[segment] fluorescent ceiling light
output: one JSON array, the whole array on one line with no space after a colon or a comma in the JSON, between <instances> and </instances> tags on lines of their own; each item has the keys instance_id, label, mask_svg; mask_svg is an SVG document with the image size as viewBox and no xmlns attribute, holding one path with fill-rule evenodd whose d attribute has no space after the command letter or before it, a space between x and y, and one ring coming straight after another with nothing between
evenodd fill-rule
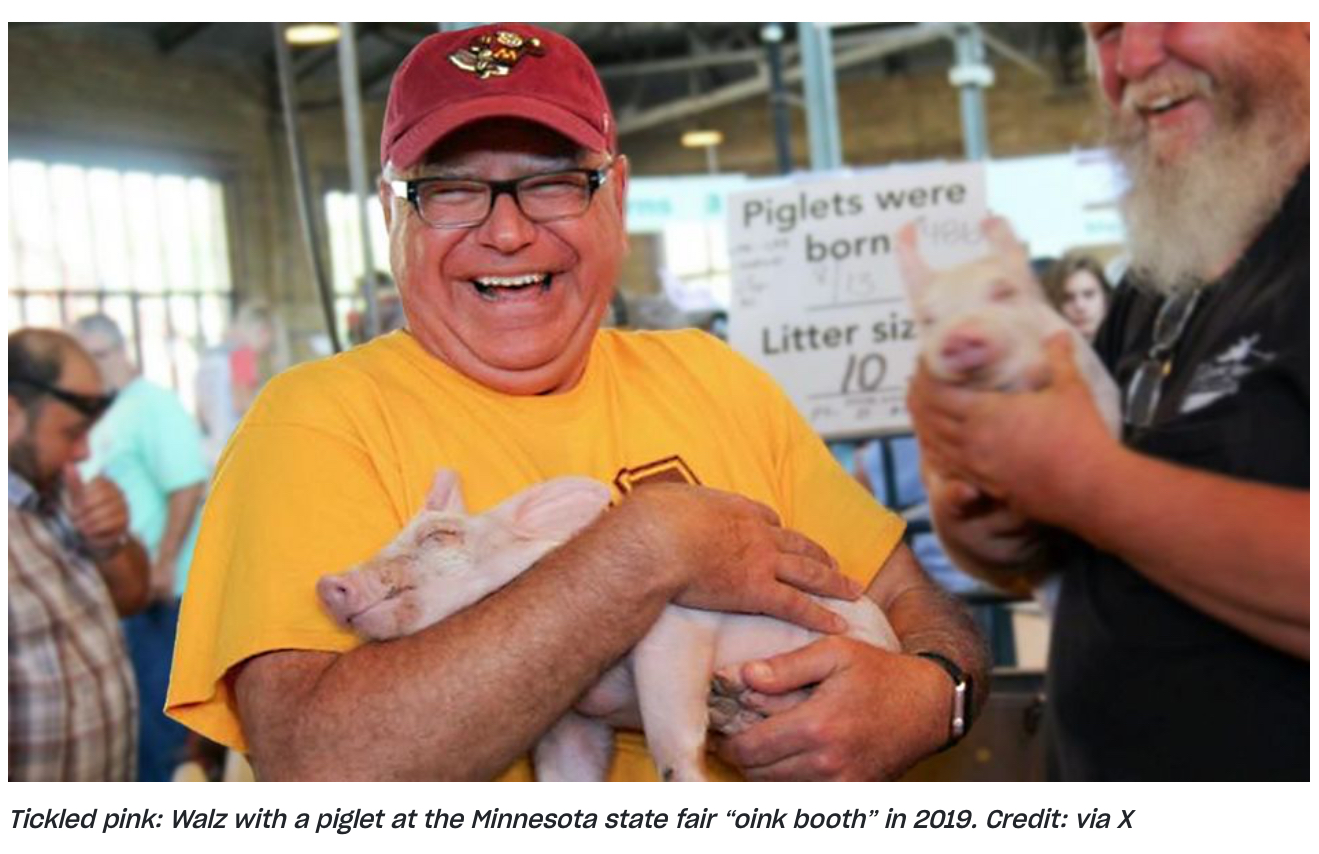
<instances>
[{"instance_id":1,"label":"fluorescent ceiling light","mask_svg":"<svg viewBox=\"0 0 1319 854\"><path fill-rule=\"evenodd\" d=\"M336 23L298 23L287 26L285 30L285 39L290 45L301 46L310 46L330 43L339 40L340 30Z\"/></svg>"},{"instance_id":2,"label":"fluorescent ceiling light","mask_svg":"<svg viewBox=\"0 0 1319 854\"><path fill-rule=\"evenodd\" d=\"M681 138L682 147L693 148L702 148L716 146L722 143L724 138L722 132L715 130L695 130L684 133Z\"/></svg>"}]
</instances>

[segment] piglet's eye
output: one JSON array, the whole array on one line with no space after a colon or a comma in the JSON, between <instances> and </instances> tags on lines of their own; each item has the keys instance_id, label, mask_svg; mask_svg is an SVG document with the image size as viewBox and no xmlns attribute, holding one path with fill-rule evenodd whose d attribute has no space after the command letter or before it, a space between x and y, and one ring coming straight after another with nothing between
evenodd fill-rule
<instances>
[{"instance_id":1,"label":"piglet's eye","mask_svg":"<svg viewBox=\"0 0 1319 854\"><path fill-rule=\"evenodd\" d=\"M418 547L430 544L445 547L461 545L464 538L462 529L447 527L433 527L418 532L416 543Z\"/></svg>"},{"instance_id":2,"label":"piglet's eye","mask_svg":"<svg viewBox=\"0 0 1319 854\"><path fill-rule=\"evenodd\" d=\"M995 302L1006 302L1015 299L1018 295L1017 289L1010 283L1000 279L993 284L990 296L991 300Z\"/></svg>"}]
</instances>

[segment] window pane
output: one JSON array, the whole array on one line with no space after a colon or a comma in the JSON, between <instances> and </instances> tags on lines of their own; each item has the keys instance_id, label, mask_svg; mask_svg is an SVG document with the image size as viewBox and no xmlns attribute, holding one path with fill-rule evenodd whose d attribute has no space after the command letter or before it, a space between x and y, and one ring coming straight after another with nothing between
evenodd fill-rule
<instances>
[{"instance_id":1,"label":"window pane","mask_svg":"<svg viewBox=\"0 0 1319 854\"><path fill-rule=\"evenodd\" d=\"M198 205L197 209L208 211L201 231L205 235L206 261L203 269L210 277L205 280L202 290L230 292L231 288L231 276L229 264L229 251L227 241L227 222L222 189L217 182L205 182L209 204Z\"/></svg>"},{"instance_id":2,"label":"window pane","mask_svg":"<svg viewBox=\"0 0 1319 854\"><path fill-rule=\"evenodd\" d=\"M161 176L156 181L156 200L160 223L160 237L163 260L163 281L166 289L173 291L189 290L196 286L191 263L190 240L190 216L185 179L179 176Z\"/></svg>"},{"instance_id":3,"label":"window pane","mask_svg":"<svg viewBox=\"0 0 1319 854\"><path fill-rule=\"evenodd\" d=\"M62 327L84 315L101 311L116 319L128 340L129 348L145 377L178 391L190 404L199 346L221 340L232 300L223 189L219 182L201 177L16 160L9 162L10 248L9 329L24 325Z\"/></svg>"},{"instance_id":4,"label":"window pane","mask_svg":"<svg viewBox=\"0 0 1319 854\"><path fill-rule=\"evenodd\" d=\"M128 291L133 289L130 261L130 244L125 215L126 205L123 198L124 188L121 174L107 169L91 169L87 181L89 199L94 200L91 210L92 231L94 236L94 255L100 286L111 291Z\"/></svg>"},{"instance_id":5,"label":"window pane","mask_svg":"<svg viewBox=\"0 0 1319 854\"><path fill-rule=\"evenodd\" d=\"M365 268L360 225L353 194L331 190L324 199L331 258L333 284L337 294L360 294L360 282ZM378 273L389 275L388 237L384 224L383 213L377 201L371 197L365 206L370 232L372 259Z\"/></svg>"},{"instance_id":6,"label":"window pane","mask_svg":"<svg viewBox=\"0 0 1319 854\"><path fill-rule=\"evenodd\" d=\"M60 312L57 298L50 296L34 296L28 298L26 303L27 315L26 325L39 327L56 328L61 327Z\"/></svg>"},{"instance_id":7,"label":"window pane","mask_svg":"<svg viewBox=\"0 0 1319 854\"><path fill-rule=\"evenodd\" d=\"M61 272L61 283L64 288L91 290L97 286L92 249L91 225L84 170L76 166L56 165L49 170L54 232L58 235L55 247Z\"/></svg>"},{"instance_id":8,"label":"window pane","mask_svg":"<svg viewBox=\"0 0 1319 854\"><path fill-rule=\"evenodd\" d=\"M228 298L212 297L203 297L202 303L200 323L207 346L216 346L222 342L231 316L231 302Z\"/></svg>"},{"instance_id":9,"label":"window pane","mask_svg":"<svg viewBox=\"0 0 1319 854\"><path fill-rule=\"evenodd\" d=\"M13 161L10 166L10 200L11 242L16 270L13 285L28 290L53 290L61 286L59 265L54 246L50 189L45 165L29 161Z\"/></svg>"},{"instance_id":10,"label":"window pane","mask_svg":"<svg viewBox=\"0 0 1319 854\"><path fill-rule=\"evenodd\" d=\"M163 268L163 249L156 201L154 176L146 173L133 172L125 175L123 185L123 197L128 235L131 282L134 290L147 293L158 293L163 290L165 279Z\"/></svg>"}]
</instances>

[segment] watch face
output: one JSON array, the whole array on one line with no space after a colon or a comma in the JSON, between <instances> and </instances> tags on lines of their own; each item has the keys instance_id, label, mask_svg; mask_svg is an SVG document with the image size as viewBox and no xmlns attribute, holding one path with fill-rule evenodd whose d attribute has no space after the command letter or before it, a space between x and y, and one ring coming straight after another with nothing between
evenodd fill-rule
<instances>
[{"instance_id":1,"label":"watch face","mask_svg":"<svg viewBox=\"0 0 1319 854\"><path fill-rule=\"evenodd\" d=\"M914 654L925 658L939 665L949 676L953 683L954 694L949 743L943 749L951 747L959 741L968 731L971 717L972 681L956 663L941 654L933 652L918 652Z\"/></svg>"},{"instance_id":2,"label":"watch face","mask_svg":"<svg viewBox=\"0 0 1319 854\"><path fill-rule=\"evenodd\" d=\"M967 708L968 686L965 680L956 685L954 689L954 700L951 727L951 738L955 741L963 737L967 730Z\"/></svg>"}]
</instances>

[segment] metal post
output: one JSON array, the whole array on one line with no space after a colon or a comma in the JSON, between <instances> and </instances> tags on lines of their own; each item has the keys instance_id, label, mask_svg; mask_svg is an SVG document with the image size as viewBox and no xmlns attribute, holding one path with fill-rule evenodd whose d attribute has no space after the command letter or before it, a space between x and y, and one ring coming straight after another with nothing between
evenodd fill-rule
<instances>
[{"instance_id":1,"label":"metal post","mask_svg":"<svg viewBox=\"0 0 1319 854\"><path fill-rule=\"evenodd\" d=\"M791 145L791 128L788 107L788 94L784 79L782 42L784 33L781 23L767 23L760 33L766 48L770 78L770 101L774 133L777 165L780 174L789 174L793 168Z\"/></svg>"},{"instance_id":2,"label":"metal post","mask_svg":"<svg viewBox=\"0 0 1319 854\"><path fill-rule=\"evenodd\" d=\"M705 147L708 173L712 175L718 174L717 144L710 144Z\"/></svg>"},{"instance_id":3,"label":"metal post","mask_svg":"<svg viewBox=\"0 0 1319 854\"><path fill-rule=\"evenodd\" d=\"M359 221L364 269L363 282L366 309L365 316L364 340L372 340L380 331L377 293L377 281L368 216L371 197L368 185L365 147L363 141L363 128L354 27L353 22L340 22L339 56L340 77L343 105L350 181Z\"/></svg>"},{"instance_id":4,"label":"metal post","mask_svg":"<svg viewBox=\"0 0 1319 854\"><path fill-rule=\"evenodd\" d=\"M960 89L960 107L966 157L970 160L986 159L989 155L988 133L983 90L994 83L994 71L985 61L985 50L979 26L970 22L957 24L954 40L956 62L949 72L950 83Z\"/></svg>"},{"instance_id":5,"label":"metal post","mask_svg":"<svg viewBox=\"0 0 1319 854\"><path fill-rule=\"evenodd\" d=\"M291 61L284 37L284 23L273 22L274 44L285 128L289 144L290 158L304 241L308 254L314 280L321 299L328 333L334 353L342 351L334 309L333 294L320 255L313 209L309 193L306 164L297 119L296 95L294 88Z\"/></svg>"},{"instance_id":6,"label":"metal post","mask_svg":"<svg viewBox=\"0 0 1319 854\"><path fill-rule=\"evenodd\" d=\"M839 126L837 100L832 51L832 38L827 26L802 21L798 26L806 103L811 169L816 170L829 170L842 167L841 136Z\"/></svg>"}]
</instances>

